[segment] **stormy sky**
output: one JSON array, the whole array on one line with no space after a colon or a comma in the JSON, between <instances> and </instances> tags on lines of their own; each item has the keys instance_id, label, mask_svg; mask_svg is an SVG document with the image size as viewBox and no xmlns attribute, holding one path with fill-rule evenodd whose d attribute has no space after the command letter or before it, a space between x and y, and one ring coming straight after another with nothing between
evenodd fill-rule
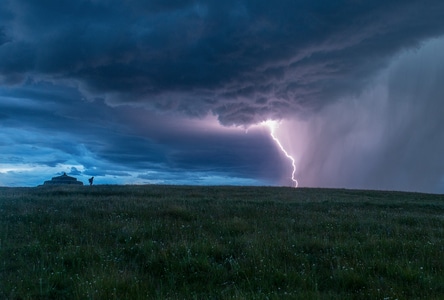
<instances>
[{"instance_id":1,"label":"stormy sky","mask_svg":"<svg viewBox=\"0 0 444 300\"><path fill-rule=\"evenodd\" d=\"M399 190L444 193L444 2L440 0L328 1L289 0L271 1L111 0L66 1L62 0L2 0L0 9L0 186L34 186L65 172L85 182L93 175L97 184L130 184L265 185L291 186L292 164L271 138L269 128L260 124L269 119L280 123L275 134L295 161L298 186Z\"/></svg>"}]
</instances>

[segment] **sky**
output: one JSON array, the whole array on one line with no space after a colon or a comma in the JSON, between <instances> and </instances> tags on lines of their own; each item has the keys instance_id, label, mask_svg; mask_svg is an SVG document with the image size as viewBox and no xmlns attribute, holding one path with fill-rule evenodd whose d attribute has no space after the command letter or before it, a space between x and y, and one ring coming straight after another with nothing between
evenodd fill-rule
<instances>
[{"instance_id":1,"label":"sky","mask_svg":"<svg viewBox=\"0 0 444 300\"><path fill-rule=\"evenodd\" d=\"M0 186L36 186L64 172L86 183L94 175L96 184L161 184L294 186L292 163L273 138L267 121L274 121L273 134L290 157L294 158L295 176L299 187L316 187L395 190L435 193L444 193L444 24L442 0L338 0L284 0L278 1L246 0L142 0L39 0L2 0L0 6Z\"/></svg>"}]
</instances>

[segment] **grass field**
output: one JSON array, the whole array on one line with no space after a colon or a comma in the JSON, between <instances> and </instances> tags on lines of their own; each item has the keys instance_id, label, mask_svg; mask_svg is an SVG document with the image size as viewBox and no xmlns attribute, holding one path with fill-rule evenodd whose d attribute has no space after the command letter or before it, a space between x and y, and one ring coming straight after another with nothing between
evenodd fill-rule
<instances>
[{"instance_id":1,"label":"grass field","mask_svg":"<svg viewBox=\"0 0 444 300\"><path fill-rule=\"evenodd\" d=\"M265 187L105 186L76 187L0 188L0 299L444 299L444 195L367 191Z\"/></svg>"}]
</instances>

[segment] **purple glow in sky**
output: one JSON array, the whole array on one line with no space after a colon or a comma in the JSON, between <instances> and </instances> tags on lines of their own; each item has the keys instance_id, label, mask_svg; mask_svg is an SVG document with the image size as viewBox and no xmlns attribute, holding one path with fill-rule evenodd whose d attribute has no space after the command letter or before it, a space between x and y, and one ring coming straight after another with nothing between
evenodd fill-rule
<instances>
[{"instance_id":1,"label":"purple glow in sky","mask_svg":"<svg viewBox=\"0 0 444 300\"><path fill-rule=\"evenodd\" d=\"M97 184L280 185L293 186L291 163L272 138L268 129L259 124L272 119L280 123L274 134L294 159L299 186L401 190L444 193L444 17L444 2L440 0L310 1L236 1L90 0L60 1L3 0L0 7L0 186L34 186L64 172L84 182L93 175Z\"/></svg>"}]
</instances>

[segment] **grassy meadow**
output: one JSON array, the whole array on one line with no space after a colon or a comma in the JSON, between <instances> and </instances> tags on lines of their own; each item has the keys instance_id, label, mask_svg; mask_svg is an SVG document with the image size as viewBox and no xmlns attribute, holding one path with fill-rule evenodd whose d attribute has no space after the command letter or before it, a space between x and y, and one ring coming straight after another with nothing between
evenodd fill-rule
<instances>
[{"instance_id":1,"label":"grassy meadow","mask_svg":"<svg viewBox=\"0 0 444 300\"><path fill-rule=\"evenodd\" d=\"M444 195L393 192L269 187L199 187L177 186L99 186L0 188L0 299L444 299Z\"/></svg>"}]
</instances>

